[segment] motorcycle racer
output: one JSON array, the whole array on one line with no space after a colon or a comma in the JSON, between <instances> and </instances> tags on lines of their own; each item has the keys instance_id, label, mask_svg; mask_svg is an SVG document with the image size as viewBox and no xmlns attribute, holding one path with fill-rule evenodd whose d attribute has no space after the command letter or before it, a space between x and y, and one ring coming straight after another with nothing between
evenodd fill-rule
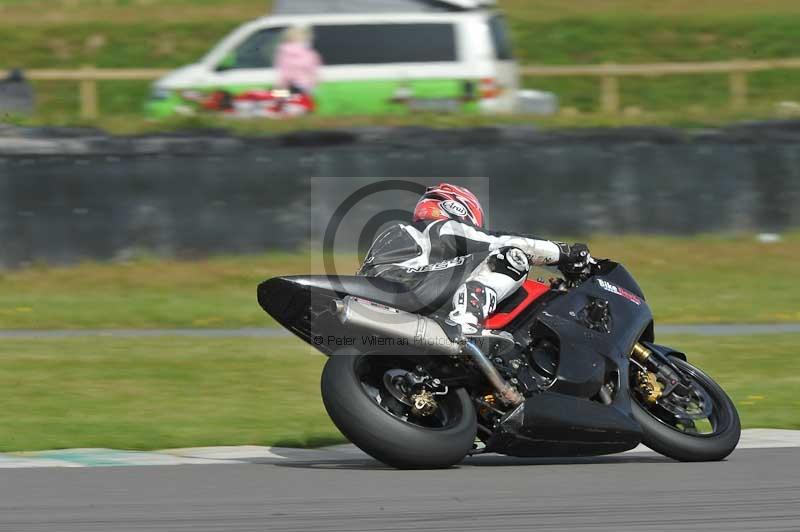
<instances>
[{"instance_id":1,"label":"motorcycle racer","mask_svg":"<svg viewBox=\"0 0 800 532\"><path fill-rule=\"evenodd\" d=\"M428 188L416 205L411 224L396 224L379 235L373 243L358 274L385 278L405 284L424 300L434 305L444 297L452 296L449 321L458 326L462 335L469 336L481 334L486 318L496 310L498 304L518 290L525 281L532 265L558 266L567 271L580 271L594 262L585 244L567 244L518 234L494 232L484 229L485 215L478 198L466 188L444 183Z\"/></svg>"}]
</instances>

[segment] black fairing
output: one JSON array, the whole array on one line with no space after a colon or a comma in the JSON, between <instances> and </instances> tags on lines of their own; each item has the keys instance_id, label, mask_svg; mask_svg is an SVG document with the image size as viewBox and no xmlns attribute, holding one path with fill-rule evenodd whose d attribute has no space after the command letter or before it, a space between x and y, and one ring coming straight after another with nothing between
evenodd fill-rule
<instances>
[{"instance_id":1,"label":"black fairing","mask_svg":"<svg viewBox=\"0 0 800 532\"><path fill-rule=\"evenodd\" d=\"M635 280L625 267L618 263L606 259L599 264L600 271L597 276L603 278L612 283L625 288L643 299L645 298L643 291Z\"/></svg>"},{"instance_id":2,"label":"black fairing","mask_svg":"<svg viewBox=\"0 0 800 532\"><path fill-rule=\"evenodd\" d=\"M547 392L530 397L504 420L499 429L487 443L487 450L513 456L532 457L565 456L585 456L623 452L637 446L641 438L641 428L626 409L613 405L607 406L600 403L572 396L551 392Z\"/></svg>"},{"instance_id":3,"label":"black fairing","mask_svg":"<svg viewBox=\"0 0 800 532\"><path fill-rule=\"evenodd\" d=\"M311 344L311 319L310 312L311 290L287 278L278 277L265 281L258 286L257 293L259 304L268 314L284 327L305 341Z\"/></svg>"},{"instance_id":4,"label":"black fairing","mask_svg":"<svg viewBox=\"0 0 800 532\"><path fill-rule=\"evenodd\" d=\"M326 354L330 354L333 349L327 345L315 345L312 338L318 333L326 336L329 332L336 331L337 322L330 311L331 300L348 294L365 297L366 289L363 285L348 282L349 278L343 277L341 282L335 283L326 276L290 276L270 279L260 284L257 291L260 306L280 324L303 340Z\"/></svg>"},{"instance_id":5,"label":"black fairing","mask_svg":"<svg viewBox=\"0 0 800 532\"><path fill-rule=\"evenodd\" d=\"M533 333L533 337L546 336L559 347L560 356L555 380L548 391L528 398L520 411L506 419L497 435L491 440L490 451L519 456L589 455L619 452L635 447L640 441L640 428L632 414L628 381L629 356L634 344L642 338L652 341L652 314L638 286L622 265L605 262L601 274L549 301L545 308L534 308L526 319L520 320L514 333L517 338ZM586 308L594 300L607 300L609 317L605 328L594 330L586 320ZM610 406L599 402L598 393L606 382L613 382L614 392ZM605 289L600 280L634 293L633 300Z\"/></svg>"},{"instance_id":6,"label":"black fairing","mask_svg":"<svg viewBox=\"0 0 800 532\"><path fill-rule=\"evenodd\" d=\"M623 285L619 281L630 277L622 266L618 266L614 275L595 277L553 300L535 316L534 327L540 331L542 327L557 338L561 354L556 381L553 386L552 391L588 398L595 396L611 372L620 369L622 364L627 371L628 358L633 346L642 336L646 336L652 322L652 314L643 297L639 296L639 304L602 288L599 282L604 280L633 292L633 288ZM585 309L594 300L604 300L608 302L609 321L606 330L594 330L586 324Z\"/></svg>"},{"instance_id":7,"label":"black fairing","mask_svg":"<svg viewBox=\"0 0 800 532\"><path fill-rule=\"evenodd\" d=\"M313 337L319 335L326 337L342 332L342 326L330 311L332 300L349 295L384 304L391 307L410 312L416 312L427 306L404 284L376 277L354 276L287 276L270 279L260 284L257 293L260 306L279 323L293 333L325 354L329 354L336 346L320 345L313 343Z\"/></svg>"}]
</instances>

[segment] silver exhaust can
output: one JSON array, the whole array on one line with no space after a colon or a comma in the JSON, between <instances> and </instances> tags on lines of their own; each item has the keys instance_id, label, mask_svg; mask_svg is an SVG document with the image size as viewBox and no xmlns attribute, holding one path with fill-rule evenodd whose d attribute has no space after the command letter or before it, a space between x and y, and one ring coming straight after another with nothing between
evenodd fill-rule
<instances>
[{"instance_id":1,"label":"silver exhaust can","mask_svg":"<svg viewBox=\"0 0 800 532\"><path fill-rule=\"evenodd\" d=\"M439 323L430 318L407 312L370 301L350 296L340 300L334 300L333 305L333 310L343 325L361 328L384 337L396 340L400 344L426 351L433 351L448 355L457 355L461 353L461 346L449 338Z\"/></svg>"}]
</instances>

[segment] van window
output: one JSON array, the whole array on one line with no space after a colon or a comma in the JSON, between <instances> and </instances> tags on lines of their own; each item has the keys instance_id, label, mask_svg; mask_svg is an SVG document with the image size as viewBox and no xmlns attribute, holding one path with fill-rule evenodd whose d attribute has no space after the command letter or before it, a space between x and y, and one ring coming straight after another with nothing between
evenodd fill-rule
<instances>
[{"instance_id":1,"label":"van window","mask_svg":"<svg viewBox=\"0 0 800 532\"><path fill-rule=\"evenodd\" d=\"M272 27L257 31L251 35L241 44L227 57L223 61L220 67L225 70L232 69L244 69L271 68L273 65L273 60L278 47L281 42L285 28L279 27Z\"/></svg>"},{"instance_id":2,"label":"van window","mask_svg":"<svg viewBox=\"0 0 800 532\"><path fill-rule=\"evenodd\" d=\"M513 60L513 51L506 22L503 16L499 15L494 15L490 21L490 27L492 35L493 44L495 49L496 56L498 60Z\"/></svg>"},{"instance_id":3,"label":"van window","mask_svg":"<svg viewBox=\"0 0 800 532\"><path fill-rule=\"evenodd\" d=\"M447 62L457 61L455 30L453 24L431 23L433 24L372 24L350 25L322 25L314 27L314 45L321 55L325 65L344 65L400 63Z\"/></svg>"}]
</instances>

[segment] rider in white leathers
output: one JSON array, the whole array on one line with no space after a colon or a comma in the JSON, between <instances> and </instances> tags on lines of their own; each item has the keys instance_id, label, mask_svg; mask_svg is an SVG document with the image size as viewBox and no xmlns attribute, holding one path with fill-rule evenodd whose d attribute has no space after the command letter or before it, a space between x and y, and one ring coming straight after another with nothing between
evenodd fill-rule
<instances>
[{"instance_id":1,"label":"rider in white leathers","mask_svg":"<svg viewBox=\"0 0 800 532\"><path fill-rule=\"evenodd\" d=\"M427 295L427 301L436 301L438 293L443 296L453 294L449 320L460 327L462 334L468 336L480 334L486 318L492 313L500 302L518 290L526 279L532 265L556 265L579 269L593 261L585 244L572 245L519 235L484 231L484 212L476 196L465 188L447 184L442 184L427 189L415 207L413 224L396 224L378 236L369 251L359 274L380 277L404 283L417 292Z\"/></svg>"}]
</instances>

